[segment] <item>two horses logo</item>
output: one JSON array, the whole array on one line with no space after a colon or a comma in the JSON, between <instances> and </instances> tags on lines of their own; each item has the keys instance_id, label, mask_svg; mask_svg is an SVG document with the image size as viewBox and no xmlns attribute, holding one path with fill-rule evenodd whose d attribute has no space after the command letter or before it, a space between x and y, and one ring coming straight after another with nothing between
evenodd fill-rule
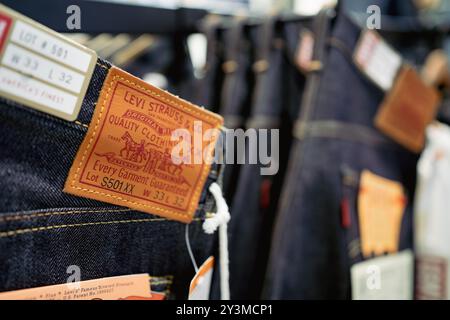
<instances>
[{"instance_id":1,"label":"two horses logo","mask_svg":"<svg viewBox=\"0 0 450 320\"><path fill-rule=\"evenodd\" d=\"M120 156L125 159L133 162L142 163L143 160L147 160L147 151L145 150L146 144L145 146L145 141L143 140L142 139L140 143L135 142L132 138L128 131L126 131L124 135L120 138L125 141L125 146L120 151Z\"/></svg>"},{"instance_id":2,"label":"two horses logo","mask_svg":"<svg viewBox=\"0 0 450 320\"><path fill-rule=\"evenodd\" d=\"M112 163L137 171L143 169L144 172L152 174L157 170L166 173L173 178L167 179L173 182L190 185L182 175L183 169L181 165L174 164L171 158L171 155L168 149L163 152L151 148L147 149L150 144L145 142L143 139L139 142L134 141L132 137L127 130L120 139L124 141L124 147L119 152L120 159L112 152L97 155L106 157L110 163Z\"/></svg>"}]
</instances>

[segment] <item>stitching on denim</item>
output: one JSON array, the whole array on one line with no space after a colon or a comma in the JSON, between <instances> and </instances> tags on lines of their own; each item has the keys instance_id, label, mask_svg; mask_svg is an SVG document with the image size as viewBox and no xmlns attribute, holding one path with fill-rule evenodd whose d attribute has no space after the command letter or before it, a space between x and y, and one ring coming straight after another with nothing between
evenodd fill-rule
<instances>
[{"instance_id":1,"label":"stitching on denim","mask_svg":"<svg viewBox=\"0 0 450 320\"><path fill-rule=\"evenodd\" d=\"M149 219L145 219L123 220L107 221L101 222L93 222L87 223L73 224L57 225L41 227L37 227L7 231L0 232L0 238L10 237L23 234L36 232L53 230L67 228L72 228L88 226L108 225L119 224L137 223L154 222L158 222L167 221L167 219L161 218L151 218ZM194 221L201 221L200 217L193 220Z\"/></svg>"},{"instance_id":2,"label":"stitching on denim","mask_svg":"<svg viewBox=\"0 0 450 320\"><path fill-rule=\"evenodd\" d=\"M171 281L169 284L168 282L168 284L165 291L163 293L165 294L166 298L168 297L171 291L172 283Z\"/></svg>"},{"instance_id":3,"label":"stitching on denim","mask_svg":"<svg viewBox=\"0 0 450 320\"><path fill-rule=\"evenodd\" d=\"M130 203L136 205L150 208L160 212L178 215L183 217L190 216L188 215L170 211L168 210L157 207L151 205L143 204L125 199L119 196L112 195L97 191L85 188L75 187L76 186L71 186L72 188L86 192L91 193L100 194L106 197L117 199L121 201Z\"/></svg>"},{"instance_id":4,"label":"stitching on denim","mask_svg":"<svg viewBox=\"0 0 450 320\"><path fill-rule=\"evenodd\" d=\"M157 97L164 101L171 103L185 110L200 116L203 114L190 109L170 99L168 99L153 91L140 86L139 85L120 76L117 75L109 82L107 92L102 104L101 109L92 134L75 173L70 186L71 188L89 193L93 193L98 194L142 207L146 207L163 213L176 215L183 217L190 217L190 214L184 214L160 208L156 206L150 205L128 200L121 197L90 189L74 186L80 170L96 134L100 121L110 94L113 83L119 79L128 83L135 87L136 87ZM199 197L201 192L201 188L197 187L191 199L195 199ZM204 180L208 174L208 166L205 166L205 168L201 174L201 179ZM215 120L212 116L205 115L205 118ZM192 200L189 206L191 209L195 204ZM217 126L216 129L220 127L221 126Z\"/></svg>"},{"instance_id":5,"label":"stitching on denim","mask_svg":"<svg viewBox=\"0 0 450 320\"><path fill-rule=\"evenodd\" d=\"M74 123L80 126L87 128L89 128L89 125L87 124L85 124L77 120L75 120ZM97 102L94 102L91 105L93 109L96 106Z\"/></svg>"},{"instance_id":6,"label":"stitching on denim","mask_svg":"<svg viewBox=\"0 0 450 320\"><path fill-rule=\"evenodd\" d=\"M164 280L152 282L149 283L153 286L167 284L172 284L173 280L167 279L168 280Z\"/></svg>"},{"instance_id":7,"label":"stitching on denim","mask_svg":"<svg viewBox=\"0 0 450 320\"><path fill-rule=\"evenodd\" d=\"M168 281L172 281L174 277L173 275L157 276L151 276L150 274L150 282Z\"/></svg>"},{"instance_id":8,"label":"stitching on denim","mask_svg":"<svg viewBox=\"0 0 450 320\"><path fill-rule=\"evenodd\" d=\"M77 120L73 122L76 124L82 126L86 128L88 128L88 125L80 122L80 121Z\"/></svg>"},{"instance_id":9,"label":"stitching on denim","mask_svg":"<svg viewBox=\"0 0 450 320\"><path fill-rule=\"evenodd\" d=\"M150 276L150 282L155 281L173 281L174 276L172 275L166 275L164 276ZM160 280L161 279L163 280Z\"/></svg>"},{"instance_id":10,"label":"stitching on denim","mask_svg":"<svg viewBox=\"0 0 450 320\"><path fill-rule=\"evenodd\" d=\"M156 276L154 277L150 275L150 286L153 291L153 286L160 286L162 285L165 290L161 292L163 294L167 296L168 294L173 281L173 275L161 276Z\"/></svg>"},{"instance_id":11,"label":"stitching on denim","mask_svg":"<svg viewBox=\"0 0 450 320\"><path fill-rule=\"evenodd\" d=\"M114 209L110 210L106 209L102 209L100 210L74 210L66 211L44 212L36 213L32 214L22 215L15 213L15 214L0 216L0 222L5 221L17 221L30 219L40 217L44 217L58 215L74 215L82 213L107 213L128 212L132 209Z\"/></svg>"},{"instance_id":12,"label":"stitching on denim","mask_svg":"<svg viewBox=\"0 0 450 320\"><path fill-rule=\"evenodd\" d=\"M106 69L107 71L109 69L107 65L104 65L98 62L96 64L102 68Z\"/></svg>"}]
</instances>

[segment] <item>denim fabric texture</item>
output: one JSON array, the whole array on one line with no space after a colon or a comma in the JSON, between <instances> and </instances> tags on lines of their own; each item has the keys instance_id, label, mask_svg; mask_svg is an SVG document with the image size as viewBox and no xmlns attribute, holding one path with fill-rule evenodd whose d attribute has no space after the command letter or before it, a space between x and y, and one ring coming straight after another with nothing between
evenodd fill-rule
<instances>
[{"instance_id":1,"label":"denim fabric texture","mask_svg":"<svg viewBox=\"0 0 450 320\"><path fill-rule=\"evenodd\" d=\"M254 75L252 67L255 58L254 45L256 34L256 26L244 23L246 21L237 20L225 31L223 44L225 44L224 53L225 61L222 66L225 74L221 94L220 114L224 117L224 124L227 129L245 129L245 122L250 112L252 100L254 83ZM231 164L227 166L223 179L224 192L226 199L232 199L235 191L240 169L240 166L236 164ZM237 163L236 151L235 154L235 163ZM226 143L233 142L229 138ZM231 150L232 146L228 145L228 150Z\"/></svg>"},{"instance_id":2,"label":"denim fabric texture","mask_svg":"<svg viewBox=\"0 0 450 320\"><path fill-rule=\"evenodd\" d=\"M282 186L292 138L293 120L297 118L304 84L304 77L294 63L301 29L307 25L307 21L284 22L275 17L264 22L257 31L257 62L255 62L255 89L252 109L246 127L256 129L267 129L269 137L273 129L280 130L279 135L278 148L280 152L275 161L280 165L278 171L275 175L267 176L261 176L261 169L264 165L247 163L242 165L236 191L231 204L231 213L233 218L230 224L230 275L231 297L235 299L260 299L264 280L274 217L276 212L280 190ZM246 145L247 158L252 153L257 157L257 150ZM268 137L268 149L274 157L273 147Z\"/></svg>"},{"instance_id":3,"label":"denim fabric texture","mask_svg":"<svg viewBox=\"0 0 450 320\"><path fill-rule=\"evenodd\" d=\"M199 84L198 96L196 99L196 103L214 112L218 112L220 110L221 102L221 95L220 93L224 78L223 66L224 58L224 43L221 41L224 35L224 31L219 22L215 23L211 22L212 23L205 23L204 27L207 40L207 48L206 63L204 69L204 78L199 81L198 86Z\"/></svg>"},{"instance_id":4,"label":"denim fabric texture","mask_svg":"<svg viewBox=\"0 0 450 320\"><path fill-rule=\"evenodd\" d=\"M360 172L366 169L378 175L402 183L408 200L401 225L399 244L399 250L413 248L412 225L412 206L414 195L417 155L408 151L377 130L372 123L383 97L384 93L369 81L354 64L351 57L362 30L345 15L341 14L337 18L330 34L324 33L325 40L315 47L315 56L325 65L322 71L309 76L300 117L295 130L296 141L291 154L287 178L281 197L266 280L265 297L275 299L350 299L350 266L363 259L361 254L357 208ZM397 47L402 52L411 46L421 47L425 37L417 35L412 37L404 36ZM351 216L350 225L342 223L341 203L343 199L347 199ZM424 63L419 49L419 53L411 63Z\"/></svg>"},{"instance_id":5,"label":"denim fabric texture","mask_svg":"<svg viewBox=\"0 0 450 320\"><path fill-rule=\"evenodd\" d=\"M104 80L111 65L99 58L77 121L71 122L65 121L3 99L0 102L0 292L64 283L70 275L65 270L73 264L81 268L81 281L99 278L148 272L152 278L153 290L165 291L169 298L187 298L190 282L195 272L186 247L185 236L186 224L167 220L157 216L63 193L64 183L76 153L87 131ZM206 213L214 210L214 200L206 188L218 178L220 167L214 164L205 185L194 220L189 226L189 238L195 259L199 265L214 252L216 236L204 234L201 225Z\"/></svg>"}]
</instances>

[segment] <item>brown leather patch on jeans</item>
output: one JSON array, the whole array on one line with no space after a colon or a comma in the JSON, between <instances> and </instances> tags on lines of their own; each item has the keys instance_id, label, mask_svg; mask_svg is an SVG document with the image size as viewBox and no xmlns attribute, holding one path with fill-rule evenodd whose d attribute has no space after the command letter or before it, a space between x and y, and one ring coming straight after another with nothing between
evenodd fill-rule
<instances>
[{"instance_id":1,"label":"brown leather patch on jeans","mask_svg":"<svg viewBox=\"0 0 450 320\"><path fill-rule=\"evenodd\" d=\"M405 65L401 69L393 87L384 100L375 118L375 124L378 129L406 148L413 152L421 152L425 141L425 130L427 126L435 117L440 100L439 93L433 88L425 84L420 78L416 71L410 66Z\"/></svg>"},{"instance_id":2,"label":"brown leather patch on jeans","mask_svg":"<svg viewBox=\"0 0 450 320\"><path fill-rule=\"evenodd\" d=\"M159 89L117 68L112 68L105 81L85 138L80 147L70 170L65 186L64 192L138 210L187 223L191 221L197 208L199 199L210 169L210 162L204 161L193 163L179 163L172 161L172 150L180 141L171 139L173 131L181 129L195 138L194 130L201 128L203 132L212 129L218 129L224 120L219 116ZM199 152L198 147L205 148L204 154L211 155L218 135L214 135L206 142L201 138L197 149L193 148L189 152Z\"/></svg>"}]
</instances>

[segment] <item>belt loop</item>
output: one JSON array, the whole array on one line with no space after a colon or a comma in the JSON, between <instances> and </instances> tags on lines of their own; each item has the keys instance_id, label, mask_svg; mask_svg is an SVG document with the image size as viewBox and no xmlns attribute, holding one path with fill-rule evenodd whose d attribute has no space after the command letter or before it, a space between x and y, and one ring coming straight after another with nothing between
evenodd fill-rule
<instances>
[{"instance_id":1,"label":"belt loop","mask_svg":"<svg viewBox=\"0 0 450 320\"><path fill-rule=\"evenodd\" d=\"M305 138L307 131L307 124L306 122L301 120L297 120L294 125L293 132L293 136L299 140L303 140Z\"/></svg>"}]
</instances>

